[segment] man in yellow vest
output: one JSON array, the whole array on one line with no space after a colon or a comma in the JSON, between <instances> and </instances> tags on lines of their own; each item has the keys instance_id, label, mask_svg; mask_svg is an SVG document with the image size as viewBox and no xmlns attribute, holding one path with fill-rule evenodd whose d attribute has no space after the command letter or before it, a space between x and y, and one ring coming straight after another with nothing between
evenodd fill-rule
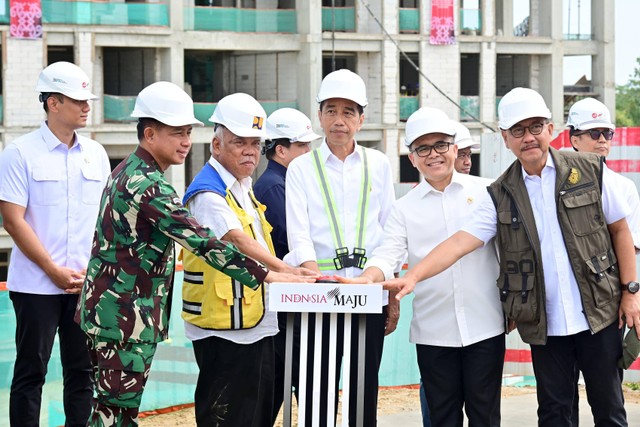
<instances>
[{"instance_id":1,"label":"man in yellow vest","mask_svg":"<svg viewBox=\"0 0 640 427\"><path fill-rule=\"evenodd\" d=\"M202 426L264 426L272 423L274 375L274 353L273 336L278 333L277 313L268 311L267 289L262 285L254 291L243 287L233 279L209 267L190 254L185 254L182 316L185 320L186 336L193 341L194 353L200 370L195 393L196 422ZM270 235L271 227L264 217L265 207L253 196L251 176L258 164L262 140L266 136L265 111L255 99L245 93L235 93L221 99L209 121L215 123L215 132L211 145L212 156L188 188L183 202L198 220L209 227L223 240L233 243L248 255L276 271L309 276L311 282L317 275L309 270L290 267L274 256L274 250Z\"/></svg>"}]
</instances>

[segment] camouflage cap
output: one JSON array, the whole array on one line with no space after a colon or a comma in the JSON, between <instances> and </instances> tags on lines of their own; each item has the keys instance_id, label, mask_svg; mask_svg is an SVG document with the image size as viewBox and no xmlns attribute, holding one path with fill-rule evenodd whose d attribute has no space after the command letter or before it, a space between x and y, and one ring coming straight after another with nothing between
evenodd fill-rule
<instances>
[{"instance_id":1,"label":"camouflage cap","mask_svg":"<svg viewBox=\"0 0 640 427\"><path fill-rule=\"evenodd\" d=\"M622 353L622 357L618 361L618 367L622 369L628 369L638 357L640 353L640 340L639 340L634 326L627 333L624 339Z\"/></svg>"}]
</instances>

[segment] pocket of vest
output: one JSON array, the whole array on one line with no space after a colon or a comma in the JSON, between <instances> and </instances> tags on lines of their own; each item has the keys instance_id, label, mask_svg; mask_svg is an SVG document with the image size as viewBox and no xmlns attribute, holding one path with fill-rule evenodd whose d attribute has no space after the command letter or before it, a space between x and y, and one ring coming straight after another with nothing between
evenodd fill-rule
<instances>
[{"instance_id":1,"label":"pocket of vest","mask_svg":"<svg viewBox=\"0 0 640 427\"><path fill-rule=\"evenodd\" d=\"M518 217L514 217L510 211L498 211L498 221L500 226L497 232L506 237L501 238L500 244L503 245L505 250L511 252L519 252L531 247L523 223Z\"/></svg>"},{"instance_id":2,"label":"pocket of vest","mask_svg":"<svg viewBox=\"0 0 640 427\"><path fill-rule=\"evenodd\" d=\"M618 274L617 259L613 250L609 250L596 255L584 261L588 268L588 281L592 294L594 302L596 307L603 307L609 304L613 301L617 301L616 295L619 294L619 281Z\"/></svg>"},{"instance_id":3,"label":"pocket of vest","mask_svg":"<svg viewBox=\"0 0 640 427\"><path fill-rule=\"evenodd\" d=\"M590 235L600 230L605 224L600 202L600 195L597 189L592 184L589 191L571 191L561 192L561 199L571 226L575 235L580 236Z\"/></svg>"},{"instance_id":4,"label":"pocket of vest","mask_svg":"<svg viewBox=\"0 0 640 427\"><path fill-rule=\"evenodd\" d=\"M497 286L499 289L500 297L504 312L508 318L517 322L530 322L539 320L538 305L534 288L534 274L517 274L501 273L497 281Z\"/></svg>"}]
</instances>

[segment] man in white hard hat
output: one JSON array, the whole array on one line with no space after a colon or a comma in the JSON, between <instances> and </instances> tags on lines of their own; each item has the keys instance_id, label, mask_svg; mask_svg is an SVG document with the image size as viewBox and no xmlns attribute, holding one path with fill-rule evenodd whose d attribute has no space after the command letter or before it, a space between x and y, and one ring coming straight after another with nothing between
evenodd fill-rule
<instances>
[{"instance_id":1,"label":"man in white hard hat","mask_svg":"<svg viewBox=\"0 0 640 427\"><path fill-rule=\"evenodd\" d=\"M175 191L163 175L169 166L184 163L191 147L192 125L203 125L194 116L192 100L180 87L170 82L157 82L143 89L138 95L132 117L138 118L137 130L139 145L112 173L103 195L90 260L75 319L89 337L91 358L95 373L95 400L88 426L120 425L138 426L138 410L157 344L168 338L169 297L172 293L174 268L174 241L203 259L210 265L230 276L248 291L256 289L265 281L296 279L291 275L282 275L266 269L239 251L231 244L218 240L213 231L200 225L182 205Z\"/></svg>"},{"instance_id":2,"label":"man in white hard hat","mask_svg":"<svg viewBox=\"0 0 640 427\"><path fill-rule=\"evenodd\" d=\"M463 407L471 426L500 426L500 396L505 346L503 313L495 284L498 268L495 250L492 242L458 261L439 275L419 283L414 292L410 339L416 345L417 359L429 408L429 420L432 426L454 426L462 423ZM490 180L456 172L453 167L459 150L453 141L460 131L439 108L422 107L407 119L405 143L410 149L409 160L424 178L422 182L394 204L384 227L385 234L381 245L374 250L361 277L354 281L362 283L373 283L393 278L393 268L407 257L410 269L436 246L457 231L473 216L479 202L484 196Z\"/></svg>"},{"instance_id":3,"label":"man in white hard hat","mask_svg":"<svg viewBox=\"0 0 640 427\"><path fill-rule=\"evenodd\" d=\"M471 136L469 130L461 123L454 121L455 131L456 129L455 140L455 144L458 148L457 157L455 161L454 168L458 173L467 174L471 174L472 162L471 156L472 154L472 150L480 150L480 144L475 142Z\"/></svg>"},{"instance_id":4,"label":"man in white hard hat","mask_svg":"<svg viewBox=\"0 0 640 427\"><path fill-rule=\"evenodd\" d=\"M56 62L45 68L40 74L36 88L46 114L46 119L39 129L17 139L5 148L0 157L0 210L5 228L14 241L7 283L16 316L16 357L10 394L9 419L11 425L39 425L41 395L56 332L60 340L60 357L63 370L63 397L66 426L80 426L86 424L91 409L92 375L85 335L73 320L78 294L83 281L99 206L99 198L110 171L109 160L103 147L97 142L78 134L77 130L86 126L90 110L89 101L98 98L91 93L88 75L76 65L66 62Z\"/></svg>"},{"instance_id":5,"label":"man in white hard hat","mask_svg":"<svg viewBox=\"0 0 640 427\"><path fill-rule=\"evenodd\" d=\"M470 252L487 244L496 236L500 263L500 273L497 284L507 319L516 322L521 338L530 345L537 385L539 426L573 426L577 371L582 370L595 425L627 426L621 386L622 373L616 364L622 353L621 326L640 325L640 308L633 242L625 217L628 213L628 206L615 189L608 174L602 174L602 158L595 154L556 150L549 147L553 134L550 112L541 96L531 89L516 88L503 97L499 105L499 126L507 146L518 158L492 185L473 215L459 231L437 247L402 278L384 284L386 288L399 290L398 299L412 291L418 282L439 273Z\"/></svg>"},{"instance_id":6,"label":"man in white hard hat","mask_svg":"<svg viewBox=\"0 0 640 427\"><path fill-rule=\"evenodd\" d=\"M567 124L569 130L571 143L575 151L596 153L606 158L610 154L611 144L615 131L615 126L611 121L609 109L601 102L593 98L585 98L573 104L570 109ZM640 250L640 199L636 185L632 180L608 168L605 163L604 172L611 175L611 179L615 182L614 187L620 192L630 207L630 213L626 218L633 236L634 243L636 250Z\"/></svg>"},{"instance_id":7,"label":"man in white hard hat","mask_svg":"<svg viewBox=\"0 0 640 427\"><path fill-rule=\"evenodd\" d=\"M216 271L188 252L183 259L184 273L182 316L185 320L185 335L193 341L193 348L199 372L195 393L196 422L200 426L266 426L272 424L274 382L274 348L273 337L278 331L277 313L268 310L268 290L263 285L252 291L236 292L237 285L230 277ZM214 134L211 144L211 157L187 189L183 202L199 222L211 228L217 236L236 245L238 249L275 271L317 276L314 272L289 266L275 256L270 233L271 227L264 215L265 207L253 196L251 176L258 165L262 141L266 135L266 114L259 102L246 93L235 93L220 99L210 119L215 125ZM203 285L215 291L202 293Z\"/></svg>"},{"instance_id":8,"label":"man in white hard hat","mask_svg":"<svg viewBox=\"0 0 640 427\"><path fill-rule=\"evenodd\" d=\"M310 151L311 142L322 137L313 131L310 119L303 113L293 108L281 108L269 115L266 121L267 139L262 150L268 160L267 168L254 185L254 191L257 199L266 206L265 217L272 227L271 235L276 256L281 259L289 252L286 229L285 188L285 181L287 168L290 162L297 157ZM278 313L278 321L279 333L274 337L275 357L275 378L273 416L274 423L282 404L284 396L286 317L286 313ZM292 370L293 382L296 382L298 371L295 366ZM299 331L299 323L294 328ZM294 346L299 343L294 338Z\"/></svg>"},{"instance_id":9,"label":"man in white hard hat","mask_svg":"<svg viewBox=\"0 0 640 427\"><path fill-rule=\"evenodd\" d=\"M367 99L364 81L355 73L344 69L330 73L323 79L317 98L319 105L318 117L326 138L320 147L293 160L287 171L286 202L287 231L290 253L286 258L289 262L329 275L356 277L361 273L367 258L381 242L384 226L394 198L390 164L386 156L379 151L363 147L356 142L355 136L362 126ZM387 332L391 332L397 324L398 306L394 302L391 310L385 309L386 314L372 314L353 317L352 327L351 361L357 360L357 326L359 321L366 321L365 373L362 390L364 394L364 426L375 426L378 385L378 373L382 352L386 323L388 318ZM306 412L308 426L311 419L320 419L320 425L327 425L328 366L325 360L322 364L319 413L313 413L313 378L310 371L307 376ZM356 395L358 384L356 364L351 362L349 424L356 425ZM338 325L336 373L338 377L342 360L342 316L338 316ZM328 348L328 331L333 326L323 327L323 348ZM314 326L311 321L309 346L313 348ZM338 382L334 380L336 401L328 405L337 404ZM329 325L329 316L325 316L324 325ZM324 359L329 359L326 351Z\"/></svg>"}]
</instances>

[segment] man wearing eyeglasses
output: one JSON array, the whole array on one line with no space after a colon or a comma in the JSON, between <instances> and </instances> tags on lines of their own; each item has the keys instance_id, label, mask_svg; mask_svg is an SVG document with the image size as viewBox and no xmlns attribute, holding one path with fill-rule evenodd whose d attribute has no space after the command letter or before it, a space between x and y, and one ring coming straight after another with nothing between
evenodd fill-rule
<instances>
[{"instance_id":1,"label":"man wearing eyeglasses","mask_svg":"<svg viewBox=\"0 0 640 427\"><path fill-rule=\"evenodd\" d=\"M570 109L567 124L569 130L571 144L576 151L596 153L606 158L609 154L613 137L615 132L615 125L611 122L609 110L604 104L593 98L585 98L575 103ZM634 244L636 251L640 250L640 199L636 185L632 180L611 170L605 164L604 173L609 174L617 189L629 205L631 212L626 218L633 237Z\"/></svg>"},{"instance_id":2,"label":"man wearing eyeglasses","mask_svg":"<svg viewBox=\"0 0 640 427\"><path fill-rule=\"evenodd\" d=\"M458 149L458 153L454 165L455 170L459 173L466 174L470 174L472 166L472 150L480 149L480 144L473 140L468 129L461 123L454 121L453 123L455 127L456 134L455 135L455 144Z\"/></svg>"},{"instance_id":3,"label":"man wearing eyeglasses","mask_svg":"<svg viewBox=\"0 0 640 427\"><path fill-rule=\"evenodd\" d=\"M499 105L499 125L506 145L518 158L488 189L488 193L461 230L439 245L401 278L383 283L386 289L398 291L397 299L412 292L418 282L437 275L467 254L490 243L495 236L497 242L500 272L497 285L507 320L516 323L521 338L531 345L531 355L537 384L538 404L538 425L542 427L573 426L577 371L582 370L595 425L627 426L621 383L622 373L617 364L622 353L621 326L640 325L640 308L633 242L625 217L629 212L628 206L615 189L609 175L603 173L602 158L594 154L559 151L549 147L553 134L550 112L540 94L530 89L515 88L503 97Z\"/></svg>"},{"instance_id":4,"label":"man wearing eyeglasses","mask_svg":"<svg viewBox=\"0 0 640 427\"><path fill-rule=\"evenodd\" d=\"M426 280L416 287L410 333L410 341L416 344L417 359L429 410L431 426L462 426L463 408L472 426L500 426L500 394L505 347L503 314L494 280L498 274L498 263L493 245L489 244L460 260L437 276ZM441 110L424 106L407 119L405 144L410 148L409 159L424 179L406 195L394 203L384 228L383 244L374 250L361 277L354 280L363 283L374 283L393 277L393 267L407 257L410 269L441 242L458 230L470 219L492 180L455 172L454 165L459 149L454 143L455 125Z\"/></svg>"}]
</instances>

